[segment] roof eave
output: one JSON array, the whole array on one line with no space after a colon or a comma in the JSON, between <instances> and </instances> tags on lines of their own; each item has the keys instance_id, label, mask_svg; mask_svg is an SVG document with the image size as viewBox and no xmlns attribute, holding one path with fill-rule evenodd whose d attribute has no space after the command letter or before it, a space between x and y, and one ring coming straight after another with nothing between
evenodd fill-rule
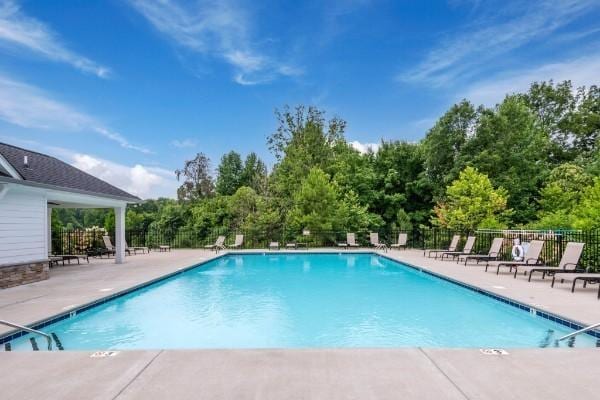
<instances>
[{"instance_id":1,"label":"roof eave","mask_svg":"<svg viewBox=\"0 0 600 400\"><path fill-rule=\"evenodd\" d=\"M143 203L143 200L135 196L128 197L124 196L119 196L82 190L60 186L53 185L29 181L0 176L0 183L9 183L26 186L38 188L54 190L72 193L92 196L105 198L114 200L123 201L130 204L138 204Z\"/></svg>"}]
</instances>

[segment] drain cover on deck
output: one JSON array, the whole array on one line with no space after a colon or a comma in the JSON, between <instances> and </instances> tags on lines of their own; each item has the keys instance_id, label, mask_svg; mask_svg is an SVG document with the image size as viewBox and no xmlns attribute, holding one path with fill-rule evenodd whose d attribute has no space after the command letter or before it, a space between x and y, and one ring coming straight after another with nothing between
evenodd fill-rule
<instances>
[{"instance_id":1,"label":"drain cover on deck","mask_svg":"<svg viewBox=\"0 0 600 400\"><path fill-rule=\"evenodd\" d=\"M507 355L509 354L506 350L502 349L480 349L480 352L485 355Z\"/></svg>"},{"instance_id":2,"label":"drain cover on deck","mask_svg":"<svg viewBox=\"0 0 600 400\"><path fill-rule=\"evenodd\" d=\"M93 353L89 356L92 358L100 358L111 357L115 356L120 353L117 351L98 351Z\"/></svg>"}]
</instances>

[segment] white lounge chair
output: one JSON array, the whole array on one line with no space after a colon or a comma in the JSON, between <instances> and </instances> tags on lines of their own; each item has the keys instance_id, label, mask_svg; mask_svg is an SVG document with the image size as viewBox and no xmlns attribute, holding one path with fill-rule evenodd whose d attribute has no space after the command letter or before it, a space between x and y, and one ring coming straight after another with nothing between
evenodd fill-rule
<instances>
[{"instance_id":1,"label":"white lounge chair","mask_svg":"<svg viewBox=\"0 0 600 400\"><path fill-rule=\"evenodd\" d=\"M237 248L241 248L243 244L244 237L245 236L241 234L237 234L235 237L235 241L233 244L226 246L229 248L233 249Z\"/></svg>"},{"instance_id":2,"label":"white lounge chair","mask_svg":"<svg viewBox=\"0 0 600 400\"><path fill-rule=\"evenodd\" d=\"M346 242L344 242L338 243L338 246L348 248L353 247L357 248L361 246L356 242L355 233L347 233L347 238Z\"/></svg>"},{"instance_id":3,"label":"white lounge chair","mask_svg":"<svg viewBox=\"0 0 600 400\"><path fill-rule=\"evenodd\" d=\"M386 250L387 252L387 248L388 248L386 244L379 241L379 237L377 232L371 232L370 235L370 243L375 249L380 250Z\"/></svg>"},{"instance_id":4,"label":"white lounge chair","mask_svg":"<svg viewBox=\"0 0 600 400\"><path fill-rule=\"evenodd\" d=\"M127 242L125 240L125 244L126 248L127 248L134 251L134 254L136 254L138 250L142 251L142 255L145 252L149 253L149 248L144 246L136 246L132 247L128 246Z\"/></svg>"},{"instance_id":5,"label":"white lounge chair","mask_svg":"<svg viewBox=\"0 0 600 400\"><path fill-rule=\"evenodd\" d=\"M401 233L398 235L398 239L397 243L393 244L392 243L390 247L393 249L395 248L399 249L402 248L406 249L407 245L407 240L408 236L407 233Z\"/></svg>"},{"instance_id":6,"label":"white lounge chair","mask_svg":"<svg viewBox=\"0 0 600 400\"><path fill-rule=\"evenodd\" d=\"M278 250L280 249L280 245L279 242L275 241L271 241L273 242L270 242L268 247L270 251L271 250Z\"/></svg>"},{"instance_id":7,"label":"white lounge chair","mask_svg":"<svg viewBox=\"0 0 600 400\"><path fill-rule=\"evenodd\" d=\"M205 249L211 249L216 251L217 252L220 250L225 249L225 245L224 244L225 240L225 236L221 236L223 235L220 236L219 235L214 244L204 246Z\"/></svg>"}]
</instances>

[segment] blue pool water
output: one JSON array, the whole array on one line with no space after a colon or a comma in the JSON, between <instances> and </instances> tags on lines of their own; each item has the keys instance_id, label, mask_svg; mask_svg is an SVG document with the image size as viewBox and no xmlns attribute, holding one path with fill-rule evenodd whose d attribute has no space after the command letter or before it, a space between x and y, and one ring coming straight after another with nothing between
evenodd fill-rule
<instances>
[{"instance_id":1,"label":"blue pool water","mask_svg":"<svg viewBox=\"0 0 600 400\"><path fill-rule=\"evenodd\" d=\"M226 256L116 299L44 328L48 332L55 332L66 349L251 348L352 347L552 347L555 339L570 332L568 328L462 287L376 255L366 254L280 254ZM595 346L595 338L581 334L575 341L575 346ZM27 336L13 341L13 349L32 348Z\"/></svg>"}]
</instances>

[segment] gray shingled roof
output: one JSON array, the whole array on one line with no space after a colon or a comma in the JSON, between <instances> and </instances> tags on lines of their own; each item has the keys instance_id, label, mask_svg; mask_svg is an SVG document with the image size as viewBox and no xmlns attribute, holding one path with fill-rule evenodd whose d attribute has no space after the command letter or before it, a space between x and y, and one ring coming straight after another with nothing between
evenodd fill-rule
<instances>
[{"instance_id":1,"label":"gray shingled roof","mask_svg":"<svg viewBox=\"0 0 600 400\"><path fill-rule=\"evenodd\" d=\"M67 189L94 194L127 199L131 201L139 201L140 199L106 182L76 168L58 159L53 157L0 142L0 154L6 159L25 181ZM28 166L24 166L24 156L28 156Z\"/></svg>"}]
</instances>

